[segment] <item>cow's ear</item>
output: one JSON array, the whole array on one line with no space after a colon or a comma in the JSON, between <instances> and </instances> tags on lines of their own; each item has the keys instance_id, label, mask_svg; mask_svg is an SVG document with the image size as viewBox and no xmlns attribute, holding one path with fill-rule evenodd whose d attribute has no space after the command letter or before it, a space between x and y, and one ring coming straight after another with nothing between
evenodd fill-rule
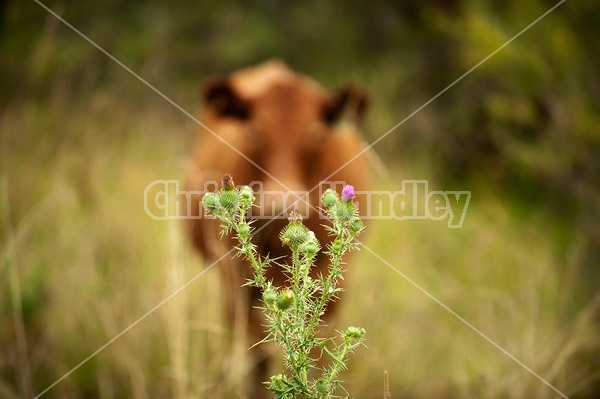
<instances>
[{"instance_id":1,"label":"cow's ear","mask_svg":"<svg viewBox=\"0 0 600 399\"><path fill-rule=\"evenodd\" d=\"M324 121L330 124L334 124L342 121L346 121L357 124L361 122L368 106L368 94L365 89L357 85L352 84L344 87L336 91L326 103L323 112L323 117Z\"/></svg>"},{"instance_id":2,"label":"cow's ear","mask_svg":"<svg viewBox=\"0 0 600 399\"><path fill-rule=\"evenodd\" d=\"M250 104L245 100L239 97L233 88L229 80L223 77L215 77L203 84L201 90L204 101L207 106L213 108L220 116L240 119L245 120L250 118Z\"/></svg>"}]
</instances>

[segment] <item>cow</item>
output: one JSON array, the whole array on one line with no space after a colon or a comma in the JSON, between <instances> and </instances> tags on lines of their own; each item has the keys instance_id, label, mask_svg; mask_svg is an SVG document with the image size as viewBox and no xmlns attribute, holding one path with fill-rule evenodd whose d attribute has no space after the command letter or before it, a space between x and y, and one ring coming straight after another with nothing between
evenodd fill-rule
<instances>
[{"instance_id":1,"label":"cow","mask_svg":"<svg viewBox=\"0 0 600 399\"><path fill-rule=\"evenodd\" d=\"M315 80L290 70L282 61L272 60L256 66L240 70L228 76L211 78L200 88L204 102L201 113L201 120L205 126L201 127L188 176L187 191L200 192L207 189L207 182L219 182L224 174L231 174L237 185L259 184L264 193L256 192L259 218L253 226L258 230L253 240L261 254L272 258L289 255L289 249L282 246L278 234L287 221L285 212L294 200L305 199L315 208L320 206L320 193L326 188L341 189L335 182L346 182L353 185L357 191L369 189L370 180L367 157L361 152L367 147L359 132L358 127L365 113L368 100L366 91L357 85L349 85L329 94ZM226 319L231 329L245 328L255 342L265 338L264 321L259 309L261 294L257 288L241 287L251 275L251 267L239 258L232 260L228 257L218 265L224 290ZM208 261L216 260L233 247L229 239L219 240L219 223L203 215L200 195L194 197L186 211L191 217L189 228L193 244ZM263 344L252 347L253 377L249 397L265 397L265 388L261 383L268 378L269 355ZM322 225L326 222L314 209L300 203L298 207L304 211L305 224L312 230L323 245L331 241ZM320 254L316 260L313 274L327 273L327 256ZM278 286L284 285L285 277L276 267L270 267L268 277ZM329 305L326 316L329 320L336 310L336 302ZM365 209L366 204L361 204L359 198L359 209Z\"/></svg>"}]
</instances>

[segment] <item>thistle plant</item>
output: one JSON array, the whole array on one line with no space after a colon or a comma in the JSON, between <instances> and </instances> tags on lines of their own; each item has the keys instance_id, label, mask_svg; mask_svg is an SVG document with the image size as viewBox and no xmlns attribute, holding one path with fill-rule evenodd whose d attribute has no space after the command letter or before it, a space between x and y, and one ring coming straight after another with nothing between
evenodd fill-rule
<instances>
[{"instance_id":1,"label":"thistle plant","mask_svg":"<svg viewBox=\"0 0 600 399\"><path fill-rule=\"evenodd\" d=\"M340 398L339 392L348 395L339 378L340 371L346 369L349 356L364 341L365 329L352 326L332 337L321 337L317 334L324 326L322 318L329 303L337 298L342 289L339 284L343 276L343 257L348 251L358 249L354 238L362 232L364 227L358 216L357 206L353 201L355 196L353 187L348 185L342 190L341 197L332 190L327 190L322 197L323 211L331 221L331 225L324 226L333 239L323 252L329 258L329 266L326 273L311 278L310 270L315 266L315 260L322 248L314 233L303 224L301 214L291 211L289 221L280 234L281 243L291 249L291 262L270 259L257 253L256 247L251 241L253 231L252 220L247 219L248 210L252 207L255 199L252 190L246 186L236 188L230 175L225 175L220 193L208 193L204 196L203 204L208 213L222 221L221 237L232 234L237 242L236 255L247 260L253 269L253 278L248 280L245 285L257 287L262 291L262 309L266 318L267 336L262 342L274 342L283 348L285 369L264 384L279 398ZM265 276L267 267L281 267L287 279L285 286L277 286ZM323 365L322 357L331 359L328 366Z\"/></svg>"}]
</instances>

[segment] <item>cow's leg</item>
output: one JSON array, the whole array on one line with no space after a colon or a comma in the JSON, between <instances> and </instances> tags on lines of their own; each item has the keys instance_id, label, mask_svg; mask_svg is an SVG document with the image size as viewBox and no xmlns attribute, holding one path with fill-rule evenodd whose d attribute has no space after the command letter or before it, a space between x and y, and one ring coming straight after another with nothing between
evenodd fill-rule
<instances>
[{"instance_id":1,"label":"cow's leg","mask_svg":"<svg viewBox=\"0 0 600 399\"><path fill-rule=\"evenodd\" d=\"M270 359L270 354L266 343L262 343L252 347L250 351L252 367L249 395L249 399L256 399L271 398L271 397L264 382L268 381L269 377ZM249 310L249 335L252 341L250 344L253 345L262 340L266 336L264 322L261 312L257 307L262 305L258 300L260 293L257 288L252 288L252 306Z\"/></svg>"},{"instance_id":2,"label":"cow's leg","mask_svg":"<svg viewBox=\"0 0 600 399\"><path fill-rule=\"evenodd\" d=\"M228 329L228 354L224 366L224 370L228 383L236 387L237 395L242 395L245 390L244 386L244 382L248 361L248 335L250 300L250 293L248 287L242 287L244 279L240 272L241 265L235 262L225 262L220 265L221 278L223 286L224 308L225 324Z\"/></svg>"},{"instance_id":3,"label":"cow's leg","mask_svg":"<svg viewBox=\"0 0 600 399\"><path fill-rule=\"evenodd\" d=\"M246 394L249 399L270 398L272 397L263 383L269 379L269 358L270 354L265 344L260 344L248 349L253 345L263 339L266 335L261 310L255 307L261 306L259 299L261 295L259 289L252 287L243 287L245 280L248 276L243 276L240 268L248 265L233 262L220 265L224 289L225 320L229 328L231 340L230 358L227 365L229 377L238 385L243 375L249 369L249 377L247 382ZM248 364L248 368L243 366Z\"/></svg>"}]
</instances>

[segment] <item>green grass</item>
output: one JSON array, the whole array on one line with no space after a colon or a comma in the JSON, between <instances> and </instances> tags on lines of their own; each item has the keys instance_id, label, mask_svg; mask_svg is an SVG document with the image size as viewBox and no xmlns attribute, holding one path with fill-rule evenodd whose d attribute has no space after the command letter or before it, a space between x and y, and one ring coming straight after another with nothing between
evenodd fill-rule
<instances>
[{"instance_id":1,"label":"green grass","mask_svg":"<svg viewBox=\"0 0 600 399\"><path fill-rule=\"evenodd\" d=\"M19 398L19 381L39 393L204 269L201 261L193 252L178 221L152 221L143 210L143 191L153 179L181 179L196 127L164 103L131 104L120 100L119 92L97 91L72 103L59 100L15 102L0 114L1 195L0 340L0 397ZM591 356L600 349L597 335L598 301L589 303L578 293L577 259L580 254L575 233L566 251L558 249L555 231L560 228L540 211L521 216L514 205L483 186L449 187L437 184L437 190L473 189L473 195L463 229L448 229L445 221L381 221L370 223L364 242L389 263L569 396L584 396L599 377ZM349 265L351 271L339 326L358 325L367 328L367 349L359 349L350 362L350 371L342 375L354 397L382 397L383 370L389 370L392 397L557 397L552 390L364 249ZM243 360L247 343L241 341L232 353L227 346L228 332L222 319L217 269L210 270L53 388L44 397L175 397L241 397L247 366ZM379 183L379 187L398 191L400 178L428 175L414 164L401 164L402 175ZM19 323L24 326L26 339L17 340ZM18 377L29 369L30 379ZM27 346L20 353L18 342Z\"/></svg>"}]
</instances>

